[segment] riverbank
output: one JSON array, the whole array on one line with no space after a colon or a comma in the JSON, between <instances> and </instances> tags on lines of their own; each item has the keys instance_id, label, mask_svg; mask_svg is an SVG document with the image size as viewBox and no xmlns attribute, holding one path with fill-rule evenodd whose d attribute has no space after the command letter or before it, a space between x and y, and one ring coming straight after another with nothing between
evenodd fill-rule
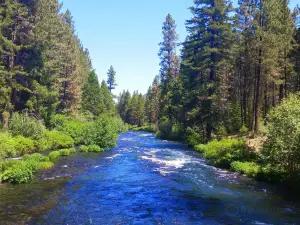
<instances>
[{"instance_id":1,"label":"riverbank","mask_svg":"<svg viewBox=\"0 0 300 225\"><path fill-rule=\"evenodd\" d=\"M276 187L265 183L256 181L234 173L208 166L200 155L183 144L177 142L160 140L147 132L129 132L120 135L116 146L113 150L98 154L76 153L58 160L56 166L42 173L37 173L34 180L25 185L14 185L4 184L0 185L0 221L4 224L42 224L47 225L68 223L69 224L87 224L91 221L95 224L165 224L280 224L299 224L299 215L300 206L291 193L280 194Z\"/></svg>"},{"instance_id":2,"label":"riverbank","mask_svg":"<svg viewBox=\"0 0 300 225\"><path fill-rule=\"evenodd\" d=\"M224 169L246 175L248 177L259 181L263 181L272 184L282 186L291 190L297 190L300 186L300 176L298 173L290 174L281 169L277 169L268 163L265 157L262 153L264 143L267 139L262 137L250 138L244 133L241 135L222 137L218 137L219 140L216 139L211 141L206 144L197 144L196 137L197 135L193 133L189 138L189 141L183 134L180 139L175 140L183 143L187 143L190 147L201 154L208 164L218 168ZM166 138L166 135L161 135L161 132L157 132L154 127L148 126L143 126L138 128L134 128L131 130L145 131L154 133L160 139L174 141L174 138Z\"/></svg>"},{"instance_id":3,"label":"riverbank","mask_svg":"<svg viewBox=\"0 0 300 225\"><path fill-rule=\"evenodd\" d=\"M83 152L103 152L105 148L111 148L115 146L118 138L118 133L127 131L127 126L118 118L113 116L105 115L100 116L92 120L88 120L84 118L79 119L67 117L63 115L54 115L51 120L51 124L48 129L39 121L30 117L26 114L17 114L10 123L11 125L8 131L0 133L0 182L9 182L14 184L25 183L31 180L36 172L40 170L45 170L53 167L58 157L65 157L76 152L76 150ZM17 157L21 160L12 159Z\"/></svg>"}]
</instances>

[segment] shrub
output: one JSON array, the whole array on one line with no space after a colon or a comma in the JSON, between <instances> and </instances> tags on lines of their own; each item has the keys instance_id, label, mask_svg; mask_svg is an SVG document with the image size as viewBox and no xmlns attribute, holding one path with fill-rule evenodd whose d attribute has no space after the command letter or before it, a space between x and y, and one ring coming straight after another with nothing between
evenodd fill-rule
<instances>
[{"instance_id":1,"label":"shrub","mask_svg":"<svg viewBox=\"0 0 300 225\"><path fill-rule=\"evenodd\" d=\"M242 134L246 134L248 132L248 128L244 125L240 128L239 133Z\"/></svg>"},{"instance_id":2,"label":"shrub","mask_svg":"<svg viewBox=\"0 0 300 225\"><path fill-rule=\"evenodd\" d=\"M61 156L69 156L71 153L69 149L61 149L60 151L59 149L60 155Z\"/></svg>"},{"instance_id":3,"label":"shrub","mask_svg":"<svg viewBox=\"0 0 300 225\"><path fill-rule=\"evenodd\" d=\"M34 173L39 169L39 164L38 162L30 161L19 161L4 171L1 175L1 180L9 182L15 184L25 183L29 181L33 178Z\"/></svg>"},{"instance_id":4,"label":"shrub","mask_svg":"<svg viewBox=\"0 0 300 225\"><path fill-rule=\"evenodd\" d=\"M233 171L238 172L244 174L245 174L249 177L256 177L261 169L261 167L257 164L254 162L244 162L236 161L232 163L231 164L231 168Z\"/></svg>"},{"instance_id":5,"label":"shrub","mask_svg":"<svg viewBox=\"0 0 300 225\"><path fill-rule=\"evenodd\" d=\"M73 138L68 135L64 133L59 131L54 130L52 131L47 131L42 139L38 140L36 144L41 151L45 150L49 150L56 149L73 147L74 146L74 142Z\"/></svg>"},{"instance_id":6,"label":"shrub","mask_svg":"<svg viewBox=\"0 0 300 225\"><path fill-rule=\"evenodd\" d=\"M292 95L287 99L285 100L270 113L268 117L268 122L267 133L268 139L264 147L263 154L268 162L272 165L277 168L282 168L286 171L290 173L294 173L298 169L300 162L300 115L300 99L299 95Z\"/></svg>"},{"instance_id":7,"label":"shrub","mask_svg":"<svg viewBox=\"0 0 300 225\"><path fill-rule=\"evenodd\" d=\"M195 146L199 144L203 143L203 139L201 135L200 134L201 131L196 127L190 128L189 126L186 130L186 141L189 146Z\"/></svg>"},{"instance_id":8,"label":"shrub","mask_svg":"<svg viewBox=\"0 0 300 225\"><path fill-rule=\"evenodd\" d=\"M160 133L159 133L161 138L168 139L170 136L172 132L172 125L171 121L167 118L166 117L162 117L159 122L159 129Z\"/></svg>"},{"instance_id":9,"label":"shrub","mask_svg":"<svg viewBox=\"0 0 300 225\"><path fill-rule=\"evenodd\" d=\"M93 152L97 153L102 152L105 150L96 145L90 145L89 147L88 145L88 150L89 152Z\"/></svg>"},{"instance_id":10,"label":"shrub","mask_svg":"<svg viewBox=\"0 0 300 225\"><path fill-rule=\"evenodd\" d=\"M71 120L66 122L64 127L60 130L70 135L74 140L76 145L78 145L84 143L84 135L85 127L87 126L87 122L86 122Z\"/></svg>"},{"instance_id":11,"label":"shrub","mask_svg":"<svg viewBox=\"0 0 300 225\"><path fill-rule=\"evenodd\" d=\"M66 149L61 149L59 152L61 157L62 156L67 156L73 153L77 153L76 152L75 148L70 148Z\"/></svg>"},{"instance_id":12,"label":"shrub","mask_svg":"<svg viewBox=\"0 0 300 225\"><path fill-rule=\"evenodd\" d=\"M256 156L254 152L250 150L247 150L244 141L240 140L227 139L223 139L220 141L214 140L205 145L202 144L195 146L195 150L196 150L203 153L204 158L210 160L212 164L220 167L229 168L231 163L231 162L236 161L242 160L243 161L254 159Z\"/></svg>"},{"instance_id":13,"label":"shrub","mask_svg":"<svg viewBox=\"0 0 300 225\"><path fill-rule=\"evenodd\" d=\"M0 160L7 157L12 157L16 156L16 152L15 143L14 139L12 138L10 134L6 133L0 133Z\"/></svg>"},{"instance_id":14,"label":"shrub","mask_svg":"<svg viewBox=\"0 0 300 225\"><path fill-rule=\"evenodd\" d=\"M22 155L32 153L35 151L36 147L33 140L28 138L26 138L22 136L16 136L18 137L14 138L15 143L15 147L17 155Z\"/></svg>"},{"instance_id":15,"label":"shrub","mask_svg":"<svg viewBox=\"0 0 300 225\"><path fill-rule=\"evenodd\" d=\"M35 153L30 155L28 154L24 155L22 158L22 160L27 161L43 162L45 162L49 161L49 157L48 156L44 156L39 153Z\"/></svg>"},{"instance_id":16,"label":"shrub","mask_svg":"<svg viewBox=\"0 0 300 225\"><path fill-rule=\"evenodd\" d=\"M65 115L60 114L56 114L52 116L50 120L50 124L53 129L62 130L65 126L66 123L68 119Z\"/></svg>"},{"instance_id":17,"label":"shrub","mask_svg":"<svg viewBox=\"0 0 300 225\"><path fill-rule=\"evenodd\" d=\"M79 151L82 152L88 152L89 150L88 146L86 146L82 145L81 147L80 145Z\"/></svg>"},{"instance_id":18,"label":"shrub","mask_svg":"<svg viewBox=\"0 0 300 225\"><path fill-rule=\"evenodd\" d=\"M57 159L60 155L60 152L58 151L52 151L51 154L50 152L48 156L51 161L53 161Z\"/></svg>"},{"instance_id":19,"label":"shrub","mask_svg":"<svg viewBox=\"0 0 300 225\"><path fill-rule=\"evenodd\" d=\"M26 113L24 114L14 113L10 121L9 125L9 129L11 133L15 136L21 135L27 138L38 139L42 137L45 130L45 126L42 123L42 122L36 119L31 117Z\"/></svg>"},{"instance_id":20,"label":"shrub","mask_svg":"<svg viewBox=\"0 0 300 225\"><path fill-rule=\"evenodd\" d=\"M103 148L110 148L115 147L117 139L118 139L118 131L112 117L110 117L106 115L102 116L100 116L96 121L88 123L88 124L85 128L84 141L86 145L97 145L102 147Z\"/></svg>"},{"instance_id":21,"label":"shrub","mask_svg":"<svg viewBox=\"0 0 300 225\"><path fill-rule=\"evenodd\" d=\"M6 160L0 161L0 173L4 172L6 170L16 164L19 163L19 160L8 159Z\"/></svg>"},{"instance_id":22,"label":"shrub","mask_svg":"<svg viewBox=\"0 0 300 225\"><path fill-rule=\"evenodd\" d=\"M39 169L42 170L46 170L51 168L54 167L54 163L49 161L45 162L41 162L39 166Z\"/></svg>"}]
</instances>

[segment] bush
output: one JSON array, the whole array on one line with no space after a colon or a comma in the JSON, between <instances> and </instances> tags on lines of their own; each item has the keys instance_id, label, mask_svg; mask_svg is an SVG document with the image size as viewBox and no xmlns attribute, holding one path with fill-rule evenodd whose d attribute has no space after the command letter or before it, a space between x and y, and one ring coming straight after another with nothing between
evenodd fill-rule
<instances>
[{"instance_id":1,"label":"bush","mask_svg":"<svg viewBox=\"0 0 300 225\"><path fill-rule=\"evenodd\" d=\"M39 153L35 153L30 155L28 154L24 155L22 158L22 160L27 161L43 162L45 162L49 161L49 157L48 156L44 156Z\"/></svg>"},{"instance_id":2,"label":"bush","mask_svg":"<svg viewBox=\"0 0 300 225\"><path fill-rule=\"evenodd\" d=\"M0 179L3 181L9 182L15 184L25 183L29 181L33 178L34 173L37 169L37 167L36 165L35 167L31 161L25 162L27 161L17 161L19 162L10 167L2 173Z\"/></svg>"},{"instance_id":3,"label":"bush","mask_svg":"<svg viewBox=\"0 0 300 225\"><path fill-rule=\"evenodd\" d=\"M0 160L7 157L12 157L16 156L17 151L16 153L15 142L13 138L12 138L10 134L6 133L0 133Z\"/></svg>"},{"instance_id":4,"label":"bush","mask_svg":"<svg viewBox=\"0 0 300 225\"><path fill-rule=\"evenodd\" d=\"M51 168L54 167L54 163L52 162L48 161L46 162L41 162L39 168L41 170L46 170Z\"/></svg>"},{"instance_id":5,"label":"bush","mask_svg":"<svg viewBox=\"0 0 300 225\"><path fill-rule=\"evenodd\" d=\"M190 128L189 126L186 130L186 141L188 145L193 147L199 144L203 143L203 139L201 135L200 134L201 131L196 127Z\"/></svg>"},{"instance_id":6,"label":"bush","mask_svg":"<svg viewBox=\"0 0 300 225\"><path fill-rule=\"evenodd\" d=\"M166 117L162 117L159 122L159 128L160 134L159 132L159 137L166 139L169 139L170 135L171 137L172 129L172 125L171 121L167 118Z\"/></svg>"},{"instance_id":7,"label":"bush","mask_svg":"<svg viewBox=\"0 0 300 225\"><path fill-rule=\"evenodd\" d=\"M69 156L71 154L76 152L75 148L69 148L67 149L61 149L59 152L61 157L62 156Z\"/></svg>"},{"instance_id":8,"label":"bush","mask_svg":"<svg viewBox=\"0 0 300 225\"><path fill-rule=\"evenodd\" d=\"M102 116L100 116L96 121L88 123L88 127L87 125L85 129L84 140L86 145L97 145L102 147L103 148L110 148L115 147L117 139L118 139L118 131L113 117L110 117L106 115Z\"/></svg>"},{"instance_id":9,"label":"bush","mask_svg":"<svg viewBox=\"0 0 300 225\"><path fill-rule=\"evenodd\" d=\"M60 155L61 156L69 156L71 154L69 150L70 149L61 149L60 151L59 149Z\"/></svg>"},{"instance_id":10,"label":"bush","mask_svg":"<svg viewBox=\"0 0 300 225\"><path fill-rule=\"evenodd\" d=\"M202 144L195 146L195 150L199 151L199 152L203 153L204 158L210 160L213 165L225 168L229 168L231 163L234 161L245 161L254 159L256 156L254 152L250 150L247 150L244 141L240 140L227 139L223 139L220 141L214 140L205 145Z\"/></svg>"},{"instance_id":11,"label":"bush","mask_svg":"<svg viewBox=\"0 0 300 225\"><path fill-rule=\"evenodd\" d=\"M267 133L268 139L265 145L262 153L265 157L265 160L278 169L281 168L290 173L294 173L298 170L300 162L300 115L300 99L299 95L292 95L287 99L285 100L270 113L268 117L268 122Z\"/></svg>"},{"instance_id":12,"label":"bush","mask_svg":"<svg viewBox=\"0 0 300 225\"><path fill-rule=\"evenodd\" d=\"M89 150L88 146L86 146L82 145L81 147L80 145L79 151L82 152L88 152Z\"/></svg>"},{"instance_id":13,"label":"bush","mask_svg":"<svg viewBox=\"0 0 300 225\"><path fill-rule=\"evenodd\" d=\"M239 133L242 134L246 134L248 132L248 128L244 125L240 128Z\"/></svg>"},{"instance_id":14,"label":"bush","mask_svg":"<svg viewBox=\"0 0 300 225\"><path fill-rule=\"evenodd\" d=\"M19 163L19 160L8 159L6 160L0 161L0 173L4 172L6 170L16 164Z\"/></svg>"},{"instance_id":15,"label":"bush","mask_svg":"<svg viewBox=\"0 0 300 225\"><path fill-rule=\"evenodd\" d=\"M88 150L89 152L93 152L97 153L102 152L105 150L96 145L90 145L89 147L88 145Z\"/></svg>"},{"instance_id":16,"label":"bush","mask_svg":"<svg viewBox=\"0 0 300 225\"><path fill-rule=\"evenodd\" d=\"M45 126L42 123L42 122L36 119L31 117L26 113L24 114L14 113L10 121L9 125L9 129L11 133L15 136L21 135L27 138L31 138L36 140L41 138L42 137L45 130Z\"/></svg>"},{"instance_id":17,"label":"bush","mask_svg":"<svg viewBox=\"0 0 300 225\"><path fill-rule=\"evenodd\" d=\"M57 160L56 159L60 156L60 152L58 151L54 151L50 153L49 154L48 156L51 161Z\"/></svg>"},{"instance_id":18,"label":"bush","mask_svg":"<svg viewBox=\"0 0 300 225\"><path fill-rule=\"evenodd\" d=\"M157 134L158 137L169 140L179 141L183 141L185 137L185 132L184 128L180 123L176 122L174 123L169 119L165 117L162 117L159 123L159 131Z\"/></svg>"},{"instance_id":19,"label":"bush","mask_svg":"<svg viewBox=\"0 0 300 225\"><path fill-rule=\"evenodd\" d=\"M254 162L244 162L236 161L232 163L231 164L231 170L244 174L245 174L249 177L257 177L258 173L260 172L261 168L259 165Z\"/></svg>"},{"instance_id":20,"label":"bush","mask_svg":"<svg viewBox=\"0 0 300 225\"><path fill-rule=\"evenodd\" d=\"M66 134L62 132L54 130L55 131L47 131L42 139L38 140L36 143L38 147L41 151L48 150L58 149L65 148L73 147L74 146L74 142L73 138Z\"/></svg>"},{"instance_id":21,"label":"bush","mask_svg":"<svg viewBox=\"0 0 300 225\"><path fill-rule=\"evenodd\" d=\"M22 136L16 136L18 137L14 138L15 144L16 153L21 156L25 154L33 153L35 151L36 147L34 141L32 139L26 138Z\"/></svg>"}]
</instances>

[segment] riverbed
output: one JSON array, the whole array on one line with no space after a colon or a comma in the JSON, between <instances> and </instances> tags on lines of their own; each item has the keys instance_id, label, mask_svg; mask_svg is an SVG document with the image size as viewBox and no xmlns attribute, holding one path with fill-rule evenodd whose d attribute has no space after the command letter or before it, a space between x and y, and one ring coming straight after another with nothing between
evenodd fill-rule
<instances>
[{"instance_id":1,"label":"riverbed","mask_svg":"<svg viewBox=\"0 0 300 225\"><path fill-rule=\"evenodd\" d=\"M35 179L31 183L18 185L0 184L0 224L69 224L141 224L180 224L184 225L199 224L300 224L300 203L291 196L282 193L274 186L247 178L236 173L218 169L208 165L199 153L193 151L184 144L157 139L152 133L131 131L120 135L116 148L112 149L100 154L88 153L78 153L72 156L61 159L54 168L42 173L37 174Z\"/></svg>"}]
</instances>

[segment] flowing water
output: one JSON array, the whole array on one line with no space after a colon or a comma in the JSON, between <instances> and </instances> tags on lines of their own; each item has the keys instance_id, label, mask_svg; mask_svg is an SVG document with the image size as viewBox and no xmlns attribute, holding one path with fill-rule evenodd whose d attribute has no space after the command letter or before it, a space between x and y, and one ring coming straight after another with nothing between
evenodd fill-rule
<instances>
[{"instance_id":1,"label":"flowing water","mask_svg":"<svg viewBox=\"0 0 300 225\"><path fill-rule=\"evenodd\" d=\"M159 140L151 134L144 132L129 132L121 135L116 148L101 154L88 154L79 153L60 160L56 167L44 173L37 175L35 180L28 184L14 186L9 184L0 184L0 224L58 224L62 225L83 224L134 224L138 225L157 224L180 224L184 225L199 224L300 224L300 204L279 192L272 186L246 178L237 174L217 169L206 164L199 154L188 149L185 145L173 142Z\"/></svg>"}]
</instances>

